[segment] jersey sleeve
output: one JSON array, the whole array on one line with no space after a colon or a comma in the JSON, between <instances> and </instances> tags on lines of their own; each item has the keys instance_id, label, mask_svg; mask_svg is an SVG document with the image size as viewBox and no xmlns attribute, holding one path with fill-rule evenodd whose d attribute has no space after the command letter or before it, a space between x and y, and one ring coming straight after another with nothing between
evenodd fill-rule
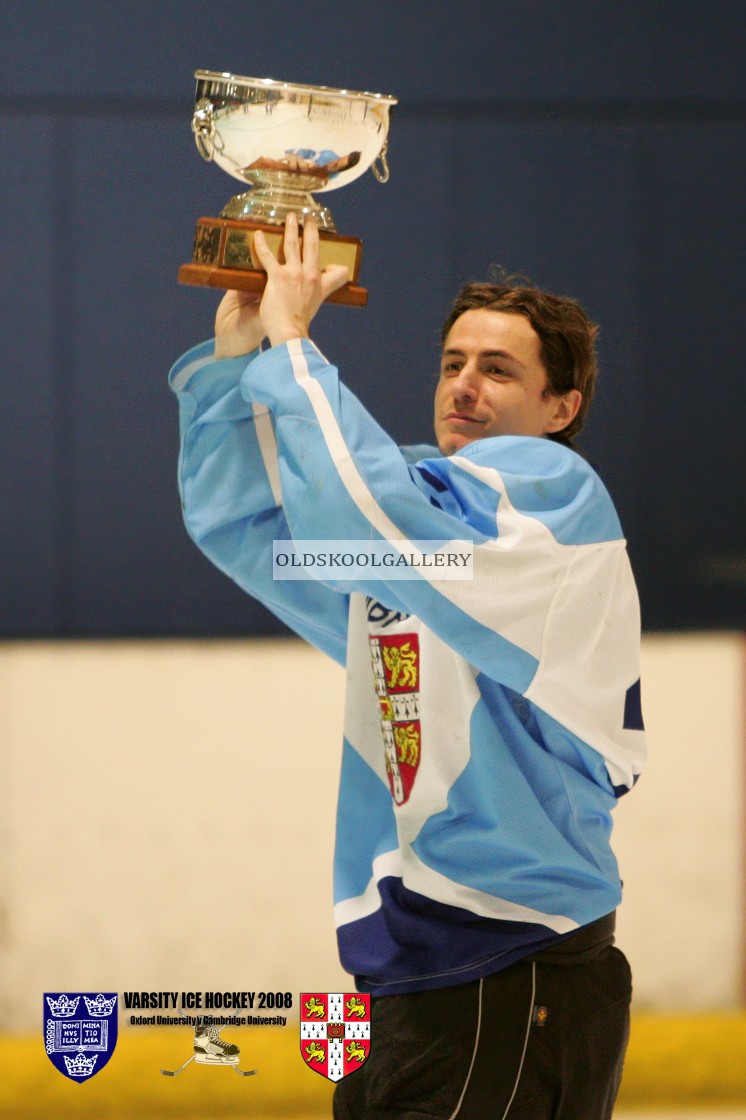
<instances>
[{"instance_id":1,"label":"jersey sleeve","mask_svg":"<svg viewBox=\"0 0 746 1120\"><path fill-rule=\"evenodd\" d=\"M391 609L414 614L479 670L524 694L537 674L549 620L557 604L583 591L582 562L568 575L578 553L608 553L608 561L590 566L601 597L613 596L625 543L610 500L596 475L576 453L544 439L500 437L475 442L454 456L425 458L413 466L338 378L338 372L307 338L268 350L247 367L241 379L241 394L249 404L266 407L274 418L283 506L290 533L295 540L439 541L456 550L462 541L473 545L473 579L449 581L421 571L404 580L361 577L339 585L375 598ZM592 630L574 643L573 660L584 657L583 641L594 643Z\"/></svg>"},{"instance_id":2,"label":"jersey sleeve","mask_svg":"<svg viewBox=\"0 0 746 1120\"><path fill-rule=\"evenodd\" d=\"M211 561L297 633L344 665L348 609L348 595L328 588L316 581L274 581L272 571L273 540L288 540L291 532L285 517L273 420L266 405L247 402L239 390L240 377L258 356L214 360L214 344L210 341L188 352L174 365L168 380L179 401L180 443L178 478L185 525L190 536Z\"/></svg>"}]
</instances>

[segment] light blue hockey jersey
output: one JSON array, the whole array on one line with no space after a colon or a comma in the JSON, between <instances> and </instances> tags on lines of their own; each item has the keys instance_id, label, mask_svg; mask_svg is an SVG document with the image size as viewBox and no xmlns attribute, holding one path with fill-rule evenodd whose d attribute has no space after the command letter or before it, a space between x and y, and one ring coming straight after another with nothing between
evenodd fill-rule
<instances>
[{"instance_id":1,"label":"light blue hockey jersey","mask_svg":"<svg viewBox=\"0 0 746 1120\"><path fill-rule=\"evenodd\" d=\"M209 558L292 629L347 667L347 695L335 862L335 912L341 960L362 990L388 994L454 985L495 972L614 910L620 900L620 877L609 843L612 807L639 775L645 752L639 688L639 606L621 529L608 493L589 465L571 450L545 439L505 435L474 442L447 459L433 449L413 463L381 430L310 340L297 340L248 358L214 361L212 342L190 351L173 368L170 383L179 396L182 442L178 476L188 532ZM448 582L427 571L409 580L367 579L333 583L272 580L273 540L359 540L472 542L474 579Z\"/></svg>"}]
</instances>

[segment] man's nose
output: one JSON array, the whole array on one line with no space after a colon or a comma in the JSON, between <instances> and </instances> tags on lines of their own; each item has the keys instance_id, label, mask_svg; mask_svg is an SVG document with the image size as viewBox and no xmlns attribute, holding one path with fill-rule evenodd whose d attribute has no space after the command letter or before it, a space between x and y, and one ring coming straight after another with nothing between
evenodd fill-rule
<instances>
[{"instance_id":1,"label":"man's nose","mask_svg":"<svg viewBox=\"0 0 746 1120\"><path fill-rule=\"evenodd\" d=\"M475 399L478 393L478 381L479 375L475 364L468 362L462 366L453 382L453 396L462 398Z\"/></svg>"}]
</instances>

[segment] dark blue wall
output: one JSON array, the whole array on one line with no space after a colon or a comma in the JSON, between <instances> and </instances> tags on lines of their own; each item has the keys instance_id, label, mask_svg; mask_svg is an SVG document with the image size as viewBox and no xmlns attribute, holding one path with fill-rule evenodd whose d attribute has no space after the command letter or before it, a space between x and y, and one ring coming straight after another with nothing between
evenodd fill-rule
<instances>
[{"instance_id":1,"label":"dark blue wall","mask_svg":"<svg viewBox=\"0 0 746 1120\"><path fill-rule=\"evenodd\" d=\"M0 442L4 539L0 573L0 634L7 636L234 634L276 631L276 623L200 558L181 527L175 481L176 410L164 380L171 361L210 332L216 295L176 286L176 268L189 258L195 217L217 213L238 184L199 158L189 130L195 67L396 93L390 141L391 182L381 187L371 176L329 197L339 228L365 239L363 278L372 295L365 311L328 308L319 315L316 339L381 422L403 443L428 439L438 325L456 288L498 263L581 300L601 323L602 382L584 444L615 496L631 544L648 628L743 627L746 601L743 408L744 137L743 8L735 3L462 2L280 3L9 2L0 11L0 143L2 147L2 338Z\"/></svg>"}]
</instances>

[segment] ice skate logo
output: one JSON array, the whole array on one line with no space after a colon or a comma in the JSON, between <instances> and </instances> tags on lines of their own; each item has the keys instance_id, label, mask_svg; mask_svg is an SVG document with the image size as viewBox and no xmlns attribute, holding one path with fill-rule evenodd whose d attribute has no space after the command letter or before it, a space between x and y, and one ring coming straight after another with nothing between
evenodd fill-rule
<instances>
[{"instance_id":1,"label":"ice skate logo","mask_svg":"<svg viewBox=\"0 0 746 1120\"><path fill-rule=\"evenodd\" d=\"M43 1006L44 1010L43 1027L46 1052L52 1063L59 1072L78 1083L88 1079L105 1067L114 1052L118 1034L118 1022L116 1008L118 996L114 993L53 993L47 993L44 998ZM87 1009L87 1015L77 1015L81 997Z\"/></svg>"},{"instance_id":2,"label":"ice skate logo","mask_svg":"<svg viewBox=\"0 0 746 1120\"><path fill-rule=\"evenodd\" d=\"M370 634L369 641L375 688L378 700L384 747L386 771L393 799L397 805L405 804L412 792L421 758L421 727L419 715L420 674L419 642L417 633L379 636Z\"/></svg>"},{"instance_id":3,"label":"ice skate logo","mask_svg":"<svg viewBox=\"0 0 746 1120\"><path fill-rule=\"evenodd\" d=\"M240 1076L247 1077L255 1075L258 1070L242 1070L238 1068L240 1057L240 1049L237 1045L221 1038L222 1027L219 1028L208 1019L199 1017L194 1026L193 1054L176 1070L160 1069L161 1074L174 1078L193 1061L200 1065L232 1068ZM177 1009L187 1025L192 1022L181 1010Z\"/></svg>"},{"instance_id":4,"label":"ice skate logo","mask_svg":"<svg viewBox=\"0 0 746 1120\"><path fill-rule=\"evenodd\" d=\"M370 1053L370 996L353 993L301 993L300 1049L302 1057L307 1066L335 1083L360 1068Z\"/></svg>"}]
</instances>

